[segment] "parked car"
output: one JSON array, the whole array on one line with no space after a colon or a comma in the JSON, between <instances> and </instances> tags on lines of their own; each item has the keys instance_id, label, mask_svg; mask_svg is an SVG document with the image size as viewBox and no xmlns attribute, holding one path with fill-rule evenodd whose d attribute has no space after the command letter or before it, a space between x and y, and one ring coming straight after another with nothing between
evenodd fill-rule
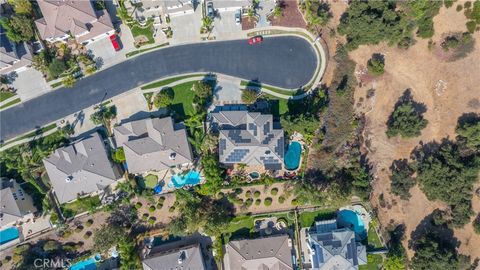
<instances>
[{"instance_id":1,"label":"parked car","mask_svg":"<svg viewBox=\"0 0 480 270\"><path fill-rule=\"evenodd\" d=\"M241 22L241 11L240 9L236 11L235 16L235 21L238 26Z\"/></svg>"},{"instance_id":2,"label":"parked car","mask_svg":"<svg viewBox=\"0 0 480 270\"><path fill-rule=\"evenodd\" d=\"M215 11L213 7L213 1L212 3L211 1L206 3L207 11L207 16L213 19L215 16Z\"/></svg>"},{"instance_id":3,"label":"parked car","mask_svg":"<svg viewBox=\"0 0 480 270\"><path fill-rule=\"evenodd\" d=\"M117 36L118 35L114 34L110 36L110 40L115 50L115 51L119 51L120 50L120 46L118 40L117 41Z\"/></svg>"},{"instance_id":4,"label":"parked car","mask_svg":"<svg viewBox=\"0 0 480 270\"><path fill-rule=\"evenodd\" d=\"M255 36L250 38L249 37L248 42L251 46L252 45L259 43L261 43L263 41L263 37L261 36Z\"/></svg>"}]
</instances>

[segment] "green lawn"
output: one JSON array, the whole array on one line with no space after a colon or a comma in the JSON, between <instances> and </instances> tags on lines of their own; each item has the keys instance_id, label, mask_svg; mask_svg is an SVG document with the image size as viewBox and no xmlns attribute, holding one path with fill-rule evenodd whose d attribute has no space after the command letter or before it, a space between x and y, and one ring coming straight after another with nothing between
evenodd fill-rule
<instances>
[{"instance_id":1,"label":"green lawn","mask_svg":"<svg viewBox=\"0 0 480 270\"><path fill-rule=\"evenodd\" d=\"M376 254L368 254L367 257L367 262L369 262L365 265L360 265L359 268L361 270L378 270L382 268L383 259L382 255Z\"/></svg>"},{"instance_id":2,"label":"green lawn","mask_svg":"<svg viewBox=\"0 0 480 270\"><path fill-rule=\"evenodd\" d=\"M168 41L167 43L162 44L148 48L144 49L137 50L129 52L126 55L127 58L144 52L152 50L163 47L169 45Z\"/></svg>"},{"instance_id":3,"label":"green lawn","mask_svg":"<svg viewBox=\"0 0 480 270\"><path fill-rule=\"evenodd\" d=\"M156 186L158 181L158 177L156 175L148 174L144 179L144 183L146 188L152 189Z\"/></svg>"},{"instance_id":4,"label":"green lawn","mask_svg":"<svg viewBox=\"0 0 480 270\"><path fill-rule=\"evenodd\" d=\"M170 109L174 111L178 115L181 120L185 120L186 116L190 116L195 114L195 110L193 106L193 102L196 94L192 91L192 87L194 83L193 81L177 85L172 88L174 92L174 98Z\"/></svg>"},{"instance_id":5,"label":"green lawn","mask_svg":"<svg viewBox=\"0 0 480 270\"><path fill-rule=\"evenodd\" d=\"M308 211L301 212L299 215L299 222L301 227L304 228L310 227L314 225L315 221L331 219L335 217L335 211L333 210L326 209L324 210L319 210L310 212Z\"/></svg>"},{"instance_id":6,"label":"green lawn","mask_svg":"<svg viewBox=\"0 0 480 270\"><path fill-rule=\"evenodd\" d=\"M372 247L373 248L382 248L383 246L379 237L375 230L376 222L377 221L373 220L372 221L369 226L368 235L368 245Z\"/></svg>"},{"instance_id":7,"label":"green lawn","mask_svg":"<svg viewBox=\"0 0 480 270\"><path fill-rule=\"evenodd\" d=\"M20 98L16 98L18 99L15 99L1 106L0 105L0 109L4 109L14 105L15 104L19 103L21 101Z\"/></svg>"},{"instance_id":8,"label":"green lawn","mask_svg":"<svg viewBox=\"0 0 480 270\"><path fill-rule=\"evenodd\" d=\"M61 205L61 209L63 214L65 218L73 217L78 214L88 211L93 211L98 207L101 205L100 199L98 195L94 196L81 198L72 202Z\"/></svg>"},{"instance_id":9,"label":"green lawn","mask_svg":"<svg viewBox=\"0 0 480 270\"><path fill-rule=\"evenodd\" d=\"M11 97L15 96L15 94L11 92L0 92L0 102L2 102L7 99Z\"/></svg>"},{"instance_id":10,"label":"green lawn","mask_svg":"<svg viewBox=\"0 0 480 270\"><path fill-rule=\"evenodd\" d=\"M279 117L288 113L289 108L288 107L288 100L279 98L266 93L262 93L262 96L268 100L270 104L271 112L274 117Z\"/></svg>"},{"instance_id":11,"label":"green lawn","mask_svg":"<svg viewBox=\"0 0 480 270\"><path fill-rule=\"evenodd\" d=\"M62 81L61 81L51 84L51 88L55 88L59 87L63 85Z\"/></svg>"},{"instance_id":12,"label":"green lawn","mask_svg":"<svg viewBox=\"0 0 480 270\"><path fill-rule=\"evenodd\" d=\"M298 94L301 93L299 90L295 91L291 91L278 88L270 86L263 85L260 83L248 81L241 81L241 86L245 86L260 87L264 89L266 89L276 93L289 96L293 96Z\"/></svg>"},{"instance_id":13,"label":"green lawn","mask_svg":"<svg viewBox=\"0 0 480 270\"><path fill-rule=\"evenodd\" d=\"M141 35L145 36L148 40L148 42L143 44L152 44L154 43L154 39L153 34L154 34L153 25L153 21L149 21L144 27L140 26L141 25L136 24L131 27L131 31L134 38Z\"/></svg>"},{"instance_id":14,"label":"green lawn","mask_svg":"<svg viewBox=\"0 0 480 270\"><path fill-rule=\"evenodd\" d=\"M206 75L201 73L199 74L192 74L174 77L158 81L141 87L142 90L147 90L164 86L180 80L193 77L203 76Z\"/></svg>"},{"instance_id":15,"label":"green lawn","mask_svg":"<svg viewBox=\"0 0 480 270\"><path fill-rule=\"evenodd\" d=\"M13 139L13 140L8 141L4 144L2 145L7 145L14 142L24 139L40 135L57 127L56 123L53 123L49 125L36 130L26 134Z\"/></svg>"}]
</instances>

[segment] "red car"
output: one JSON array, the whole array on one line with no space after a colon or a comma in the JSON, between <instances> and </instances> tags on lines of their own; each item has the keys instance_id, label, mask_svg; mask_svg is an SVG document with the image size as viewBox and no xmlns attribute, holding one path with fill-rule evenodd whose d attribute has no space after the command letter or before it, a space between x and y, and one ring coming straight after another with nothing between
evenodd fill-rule
<instances>
[{"instance_id":1,"label":"red car","mask_svg":"<svg viewBox=\"0 0 480 270\"><path fill-rule=\"evenodd\" d=\"M263 41L263 37L261 36L255 36L250 38L249 37L248 42L251 46L252 45L259 43L261 43Z\"/></svg>"},{"instance_id":2,"label":"red car","mask_svg":"<svg viewBox=\"0 0 480 270\"><path fill-rule=\"evenodd\" d=\"M117 39L117 37L115 34L110 36L110 40L115 50L115 51L119 51L120 50L120 46Z\"/></svg>"}]
</instances>

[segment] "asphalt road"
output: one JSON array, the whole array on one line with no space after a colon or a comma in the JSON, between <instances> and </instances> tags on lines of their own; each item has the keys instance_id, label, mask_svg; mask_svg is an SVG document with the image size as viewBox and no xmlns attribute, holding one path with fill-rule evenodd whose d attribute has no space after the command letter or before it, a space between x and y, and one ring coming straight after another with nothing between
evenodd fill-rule
<instances>
[{"instance_id":1,"label":"asphalt road","mask_svg":"<svg viewBox=\"0 0 480 270\"><path fill-rule=\"evenodd\" d=\"M73 88L62 88L37 97L22 104L0 112L0 139L4 141L52 122L89 107L100 102L103 98L108 99L139 86L166 77L179 74L195 72L207 72L220 73L248 80L255 79L268 84L285 88L296 88L308 83L313 76L318 61L313 47L305 39L289 36L265 38L263 43L251 46L244 40L201 43L170 47L135 57L78 81Z\"/></svg>"}]
</instances>

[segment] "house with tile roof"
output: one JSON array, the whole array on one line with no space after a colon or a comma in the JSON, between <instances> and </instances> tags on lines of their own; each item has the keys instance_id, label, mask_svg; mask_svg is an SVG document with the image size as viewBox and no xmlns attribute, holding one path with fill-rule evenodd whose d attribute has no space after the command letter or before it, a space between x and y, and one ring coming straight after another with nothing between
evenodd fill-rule
<instances>
[{"instance_id":1,"label":"house with tile roof","mask_svg":"<svg viewBox=\"0 0 480 270\"><path fill-rule=\"evenodd\" d=\"M273 116L256 112L249 112L246 110L221 110L216 112L211 112L212 122L212 128L219 131L219 143L218 147L219 153L219 161L224 165L230 167L240 164L245 164L252 169L259 169L271 171L279 170L283 169L285 143L284 138L284 132L278 123L273 121Z\"/></svg>"},{"instance_id":2,"label":"house with tile roof","mask_svg":"<svg viewBox=\"0 0 480 270\"><path fill-rule=\"evenodd\" d=\"M173 269L198 270L206 270L204 259L200 245L199 243L188 246L178 247L160 252L150 253L142 262L143 270Z\"/></svg>"},{"instance_id":3,"label":"house with tile roof","mask_svg":"<svg viewBox=\"0 0 480 270\"><path fill-rule=\"evenodd\" d=\"M123 176L117 166L112 163L109 158L106 146L99 134L96 132L83 138L76 142L64 147L55 150L53 154L44 159L43 162L54 192L60 204L66 203L75 200L79 197L103 193L109 186L117 183L115 182Z\"/></svg>"},{"instance_id":4,"label":"house with tile roof","mask_svg":"<svg viewBox=\"0 0 480 270\"><path fill-rule=\"evenodd\" d=\"M350 270L359 269L359 265L367 264L366 247L355 239L355 232L348 228L339 228L337 225L337 219L321 221L316 222L314 226L307 231L308 233L305 244L308 248L309 254L309 262L304 264L306 269L325 270L335 269Z\"/></svg>"},{"instance_id":5,"label":"house with tile roof","mask_svg":"<svg viewBox=\"0 0 480 270\"><path fill-rule=\"evenodd\" d=\"M128 122L114 127L114 133L116 142L118 147L123 147L128 168L129 173L136 174L142 174L149 171L162 171L174 167L185 167L191 164L193 159L192 151L187 139L187 134L185 128L182 124L175 123L171 117L163 118L149 118Z\"/></svg>"},{"instance_id":6,"label":"house with tile roof","mask_svg":"<svg viewBox=\"0 0 480 270\"><path fill-rule=\"evenodd\" d=\"M286 270L293 269L293 255L294 253L291 240L288 235L275 235L275 236L253 239L247 239L235 241L231 241L225 246L224 265L225 270L249 269L254 270Z\"/></svg>"},{"instance_id":7,"label":"house with tile roof","mask_svg":"<svg viewBox=\"0 0 480 270\"><path fill-rule=\"evenodd\" d=\"M80 43L86 44L114 33L113 25L110 16L106 10L95 10L91 1L87 0L83 1L73 0L37 0L38 5L43 15L43 17L34 22L40 34L41 38L50 42L65 41L70 37L74 37Z\"/></svg>"},{"instance_id":8,"label":"house with tile roof","mask_svg":"<svg viewBox=\"0 0 480 270\"><path fill-rule=\"evenodd\" d=\"M6 179L1 179L0 202L0 228L8 227L20 222L25 222L29 219L33 219L34 214L37 210L33 204L33 200L22 188L16 181L12 179L8 180Z\"/></svg>"}]
</instances>

